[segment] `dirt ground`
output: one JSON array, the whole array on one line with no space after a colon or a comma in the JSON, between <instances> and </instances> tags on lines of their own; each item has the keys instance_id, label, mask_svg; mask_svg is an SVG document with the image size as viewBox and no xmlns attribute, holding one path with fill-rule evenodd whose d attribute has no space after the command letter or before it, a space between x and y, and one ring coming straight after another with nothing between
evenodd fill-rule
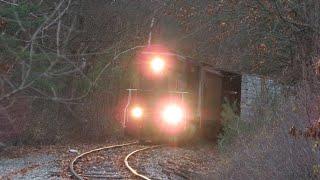
<instances>
[{"instance_id":1,"label":"dirt ground","mask_svg":"<svg viewBox=\"0 0 320 180\"><path fill-rule=\"evenodd\" d=\"M40 146L36 147L26 146L22 146L18 147L14 146L5 148L0 155L0 179L72 179L71 175L68 169L69 161L79 153L84 152L91 149L108 145L124 143L132 140L127 139L125 140L111 140L105 143L93 144L54 145L50 146ZM184 179L192 177L192 179L206 179L207 175L213 172L218 159L218 153L213 143L198 143L198 144L183 146L166 146L152 150L146 153L139 153L130 160L134 168L138 169L143 174L155 179Z\"/></svg>"}]
</instances>

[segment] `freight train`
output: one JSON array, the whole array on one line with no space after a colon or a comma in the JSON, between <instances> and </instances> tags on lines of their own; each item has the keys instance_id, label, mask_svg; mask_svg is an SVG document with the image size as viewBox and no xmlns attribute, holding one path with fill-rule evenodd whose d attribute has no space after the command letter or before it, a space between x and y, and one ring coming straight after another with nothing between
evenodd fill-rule
<instances>
[{"instance_id":1,"label":"freight train","mask_svg":"<svg viewBox=\"0 0 320 180\"><path fill-rule=\"evenodd\" d=\"M216 138L221 128L221 118L220 116L222 104L224 99L234 102L240 102L241 82L241 76L238 74L215 69L211 65L175 54L158 45L154 45L146 48L139 52L130 66L131 85L127 90L128 94L123 117L123 126L126 134L137 136L141 139L166 140L170 139L173 140L190 138L199 132L212 139Z\"/></svg>"}]
</instances>

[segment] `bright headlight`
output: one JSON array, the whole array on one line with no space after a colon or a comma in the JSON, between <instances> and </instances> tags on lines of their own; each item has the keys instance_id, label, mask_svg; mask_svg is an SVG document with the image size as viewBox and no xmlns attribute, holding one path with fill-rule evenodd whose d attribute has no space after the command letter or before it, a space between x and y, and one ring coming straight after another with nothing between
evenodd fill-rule
<instances>
[{"instance_id":1,"label":"bright headlight","mask_svg":"<svg viewBox=\"0 0 320 180\"><path fill-rule=\"evenodd\" d=\"M184 113L182 108L178 106L173 104L174 105L170 105L166 106L163 112L163 118L166 123L176 125L180 123L183 119Z\"/></svg>"},{"instance_id":2,"label":"bright headlight","mask_svg":"<svg viewBox=\"0 0 320 180\"><path fill-rule=\"evenodd\" d=\"M141 118L143 114L143 109L141 107L137 106L133 108L132 107L131 114L134 118Z\"/></svg>"},{"instance_id":3,"label":"bright headlight","mask_svg":"<svg viewBox=\"0 0 320 180\"><path fill-rule=\"evenodd\" d=\"M156 73L161 73L163 70L165 66L165 63L163 59L159 57L155 57L151 60L150 65L150 66L153 72Z\"/></svg>"}]
</instances>

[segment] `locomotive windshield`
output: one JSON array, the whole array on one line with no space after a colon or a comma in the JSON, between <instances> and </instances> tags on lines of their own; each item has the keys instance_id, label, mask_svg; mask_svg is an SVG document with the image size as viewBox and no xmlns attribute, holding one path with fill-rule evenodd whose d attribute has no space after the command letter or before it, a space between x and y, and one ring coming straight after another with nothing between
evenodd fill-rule
<instances>
[{"instance_id":1,"label":"locomotive windshield","mask_svg":"<svg viewBox=\"0 0 320 180\"><path fill-rule=\"evenodd\" d=\"M136 62L135 67L135 79L132 84L131 88L138 89L158 92L181 91L186 91L186 84L184 79L185 75L185 68L184 63L174 58L166 56L146 56Z\"/></svg>"}]
</instances>

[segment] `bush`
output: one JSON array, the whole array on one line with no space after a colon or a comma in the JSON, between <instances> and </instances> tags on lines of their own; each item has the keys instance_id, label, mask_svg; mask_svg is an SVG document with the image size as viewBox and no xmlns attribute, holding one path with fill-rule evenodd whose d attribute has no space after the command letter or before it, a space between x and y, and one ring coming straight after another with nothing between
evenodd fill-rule
<instances>
[{"instance_id":1,"label":"bush","mask_svg":"<svg viewBox=\"0 0 320 180\"><path fill-rule=\"evenodd\" d=\"M304 107L298 106L299 100L286 99L278 97L277 103L273 103L273 113L262 113L254 118L258 121L250 122L249 130L246 129L247 126L242 126L239 117L233 115L229 108L224 107L224 116L227 120L224 127L225 132L221 137L220 143L224 144L224 150L221 155L221 159L215 172L211 178L214 179L314 179L318 178L319 150L313 150L314 145L314 141L302 137L295 138L289 134L289 130L292 125L301 128L306 127L307 120L303 114L294 112L296 107ZM266 111L271 108L265 108Z\"/></svg>"},{"instance_id":2,"label":"bush","mask_svg":"<svg viewBox=\"0 0 320 180\"><path fill-rule=\"evenodd\" d=\"M222 133L219 135L218 140L218 146L220 151L224 151L227 147L227 146L231 144L235 138L241 134L249 132L251 128L250 127L249 123L244 122L246 121L241 120L239 116L236 112L239 112L237 108L237 102L233 102L233 103L230 102L226 99L224 104L222 106L222 114L221 112L222 120Z\"/></svg>"}]
</instances>

